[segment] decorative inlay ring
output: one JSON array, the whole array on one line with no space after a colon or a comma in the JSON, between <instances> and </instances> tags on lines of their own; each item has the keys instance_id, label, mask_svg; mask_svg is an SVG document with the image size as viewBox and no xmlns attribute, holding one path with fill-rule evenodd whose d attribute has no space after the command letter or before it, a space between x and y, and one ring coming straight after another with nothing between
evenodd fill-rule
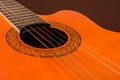
<instances>
[{"instance_id":1,"label":"decorative inlay ring","mask_svg":"<svg viewBox=\"0 0 120 80\"><path fill-rule=\"evenodd\" d=\"M67 55L73 52L79 47L81 42L81 38L80 36L76 31L69 27L63 24L54 22L50 22L51 26L51 27L59 29L63 31L68 35L68 39L67 43L62 46L55 48L51 49L53 48L48 49L38 48L33 47L23 43L20 39L19 36L18 32L13 28L8 31L7 36L6 38L8 43L12 48L21 53L28 55L37 57L42 58L49 58L58 57L62 56Z\"/></svg>"}]
</instances>

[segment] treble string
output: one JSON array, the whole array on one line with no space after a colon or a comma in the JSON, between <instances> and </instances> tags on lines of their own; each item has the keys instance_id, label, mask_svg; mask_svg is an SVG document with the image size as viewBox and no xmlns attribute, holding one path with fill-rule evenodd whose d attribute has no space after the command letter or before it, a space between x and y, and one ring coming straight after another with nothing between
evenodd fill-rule
<instances>
[{"instance_id":1,"label":"treble string","mask_svg":"<svg viewBox=\"0 0 120 80\"><path fill-rule=\"evenodd\" d=\"M48 49L50 48L38 39L40 38L38 38L32 33L27 29L24 27L23 28L27 31L36 39L41 43ZM70 67L76 74L84 80L86 79L84 77L83 79L83 75L82 77L76 70L73 69L75 68ZM5 7L8 11L10 11L10 13L14 14L14 12L12 12L12 11ZM69 67L71 65L68 65L65 61L64 63ZM15 16L14 19L16 20ZM61 57L60 60L62 60ZM4 6L4 5L3 4L3 6Z\"/></svg>"}]
</instances>

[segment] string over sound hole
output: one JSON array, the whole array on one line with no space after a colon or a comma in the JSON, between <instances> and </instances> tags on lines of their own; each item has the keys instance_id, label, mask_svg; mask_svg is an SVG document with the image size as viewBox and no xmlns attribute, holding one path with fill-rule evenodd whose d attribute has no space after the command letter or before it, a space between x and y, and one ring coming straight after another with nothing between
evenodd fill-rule
<instances>
[{"instance_id":1,"label":"string over sound hole","mask_svg":"<svg viewBox=\"0 0 120 80\"><path fill-rule=\"evenodd\" d=\"M62 31L58 29L49 27L45 27L38 24L34 24L34 25L27 26L22 29L20 33L20 37L23 42L31 46L39 48L47 48L45 49L50 48L54 48L59 47L65 44L68 40L68 36Z\"/></svg>"}]
</instances>

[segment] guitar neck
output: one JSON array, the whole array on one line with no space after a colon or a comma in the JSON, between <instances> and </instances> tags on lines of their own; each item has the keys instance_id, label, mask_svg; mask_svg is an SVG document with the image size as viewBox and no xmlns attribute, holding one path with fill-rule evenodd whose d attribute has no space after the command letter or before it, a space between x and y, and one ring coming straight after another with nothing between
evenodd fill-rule
<instances>
[{"instance_id":1,"label":"guitar neck","mask_svg":"<svg viewBox=\"0 0 120 80\"><path fill-rule=\"evenodd\" d=\"M3 13L5 17L7 17L8 20L13 24L14 24L17 29L20 30L25 26L29 26L28 25L41 23L42 24L49 24L43 20L44 19L39 18L36 14L25 7L14 0L0 0L0 12L2 12Z\"/></svg>"}]
</instances>

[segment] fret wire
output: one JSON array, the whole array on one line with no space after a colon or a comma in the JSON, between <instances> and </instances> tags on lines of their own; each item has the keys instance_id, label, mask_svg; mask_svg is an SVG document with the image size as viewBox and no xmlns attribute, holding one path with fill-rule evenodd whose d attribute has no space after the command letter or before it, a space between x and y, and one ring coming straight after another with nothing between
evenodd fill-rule
<instances>
[{"instance_id":1,"label":"fret wire","mask_svg":"<svg viewBox=\"0 0 120 80\"><path fill-rule=\"evenodd\" d=\"M26 18L26 19L38 18L40 20L39 17L36 16L32 16L32 15L26 16L25 14L24 16L19 16L19 15L17 17L20 20L22 20ZM6 17L11 18L12 16L9 15L8 13L4 13L6 15ZM41 19L41 20L43 20ZM14 16L14 15L13 15Z\"/></svg>"},{"instance_id":2,"label":"fret wire","mask_svg":"<svg viewBox=\"0 0 120 80\"><path fill-rule=\"evenodd\" d=\"M12 8L8 7L9 8L13 11L16 11L14 12L18 14L16 15L20 14L25 13L29 14L27 13L34 14L36 14L27 9L19 7L20 8L19 10L17 6L17 8L10 7Z\"/></svg>"},{"instance_id":3,"label":"fret wire","mask_svg":"<svg viewBox=\"0 0 120 80\"><path fill-rule=\"evenodd\" d=\"M11 8L19 10L20 9L25 10L33 13L33 12L23 6L17 2L14 2L17 4L13 5L10 5L10 3L6 4L4 4L6 7ZM19 8L19 9L18 9L18 8Z\"/></svg>"},{"instance_id":4,"label":"fret wire","mask_svg":"<svg viewBox=\"0 0 120 80\"><path fill-rule=\"evenodd\" d=\"M28 9L23 8L19 7L15 7L11 6L12 7L6 7L12 10L18 11L22 10L30 12L34 13Z\"/></svg>"},{"instance_id":5,"label":"fret wire","mask_svg":"<svg viewBox=\"0 0 120 80\"><path fill-rule=\"evenodd\" d=\"M28 12L22 11L24 12L15 11L17 12L13 12L17 15L27 15L25 16L29 15L27 16L32 15L36 16L37 15L30 12Z\"/></svg>"},{"instance_id":6,"label":"fret wire","mask_svg":"<svg viewBox=\"0 0 120 80\"><path fill-rule=\"evenodd\" d=\"M24 25L28 25L29 22L29 25L33 23L38 23L40 21L36 19L28 19L30 20L25 21L27 20L23 21L17 21L17 20L13 23L16 25L23 23L22 24L24 23Z\"/></svg>"},{"instance_id":7,"label":"fret wire","mask_svg":"<svg viewBox=\"0 0 120 80\"><path fill-rule=\"evenodd\" d=\"M14 1L16 0L11 1L6 0L2 1L1 2L5 4L9 4L13 5L14 4L18 5L18 2Z\"/></svg>"},{"instance_id":8,"label":"fret wire","mask_svg":"<svg viewBox=\"0 0 120 80\"><path fill-rule=\"evenodd\" d=\"M13 4L10 3L6 3L8 4L4 3L5 6L10 7L15 7L13 8L17 7L22 8L29 10L29 9L26 8L22 5L18 3L13 3L15 4L11 3Z\"/></svg>"},{"instance_id":9,"label":"fret wire","mask_svg":"<svg viewBox=\"0 0 120 80\"><path fill-rule=\"evenodd\" d=\"M11 7L7 5L6 7L9 8L14 9L18 9L27 10L29 9L22 8L24 7L16 6L11 6Z\"/></svg>"},{"instance_id":10,"label":"fret wire","mask_svg":"<svg viewBox=\"0 0 120 80\"><path fill-rule=\"evenodd\" d=\"M33 18L26 20L28 19L26 19L14 21L14 23L19 23L26 22L24 23L30 22L34 20L38 21L36 20L39 20L34 18L32 19Z\"/></svg>"},{"instance_id":11,"label":"fret wire","mask_svg":"<svg viewBox=\"0 0 120 80\"><path fill-rule=\"evenodd\" d=\"M14 19L15 24L16 23L19 23L24 22L22 21L27 22L28 22L32 20L41 21L39 19L33 18L29 18L31 19L26 20L28 19L24 19L20 20L18 18L16 22L15 21Z\"/></svg>"},{"instance_id":12,"label":"fret wire","mask_svg":"<svg viewBox=\"0 0 120 80\"><path fill-rule=\"evenodd\" d=\"M30 17L35 16L33 17L39 18L39 17L33 14L30 13L26 14L28 13L24 14L26 13L22 14L17 14L16 12L16 15L20 17L24 17L24 18L29 16Z\"/></svg>"},{"instance_id":13,"label":"fret wire","mask_svg":"<svg viewBox=\"0 0 120 80\"><path fill-rule=\"evenodd\" d=\"M12 8L16 9L17 8L26 10L30 10L25 8L26 7L22 7L19 5L20 6L12 5L4 5L8 8Z\"/></svg>"},{"instance_id":14,"label":"fret wire","mask_svg":"<svg viewBox=\"0 0 120 80\"><path fill-rule=\"evenodd\" d=\"M25 15L22 14L20 15L18 15L17 18L23 18L34 17L35 18L36 17L37 19L37 16L33 16L32 14L27 15L29 14L23 14ZM4 13L7 17L12 17L8 14ZM39 18L39 17L38 16L38 18Z\"/></svg>"},{"instance_id":15,"label":"fret wire","mask_svg":"<svg viewBox=\"0 0 120 80\"><path fill-rule=\"evenodd\" d=\"M25 20L23 17L22 19L17 19L17 21L19 21L19 23L22 22L23 20L25 21L26 20L29 21L29 20L34 20L34 19L37 20L37 19L34 18L26 18ZM15 22L15 20L12 17L9 17L9 18L12 22ZM28 19L28 20L27 20Z\"/></svg>"}]
</instances>

